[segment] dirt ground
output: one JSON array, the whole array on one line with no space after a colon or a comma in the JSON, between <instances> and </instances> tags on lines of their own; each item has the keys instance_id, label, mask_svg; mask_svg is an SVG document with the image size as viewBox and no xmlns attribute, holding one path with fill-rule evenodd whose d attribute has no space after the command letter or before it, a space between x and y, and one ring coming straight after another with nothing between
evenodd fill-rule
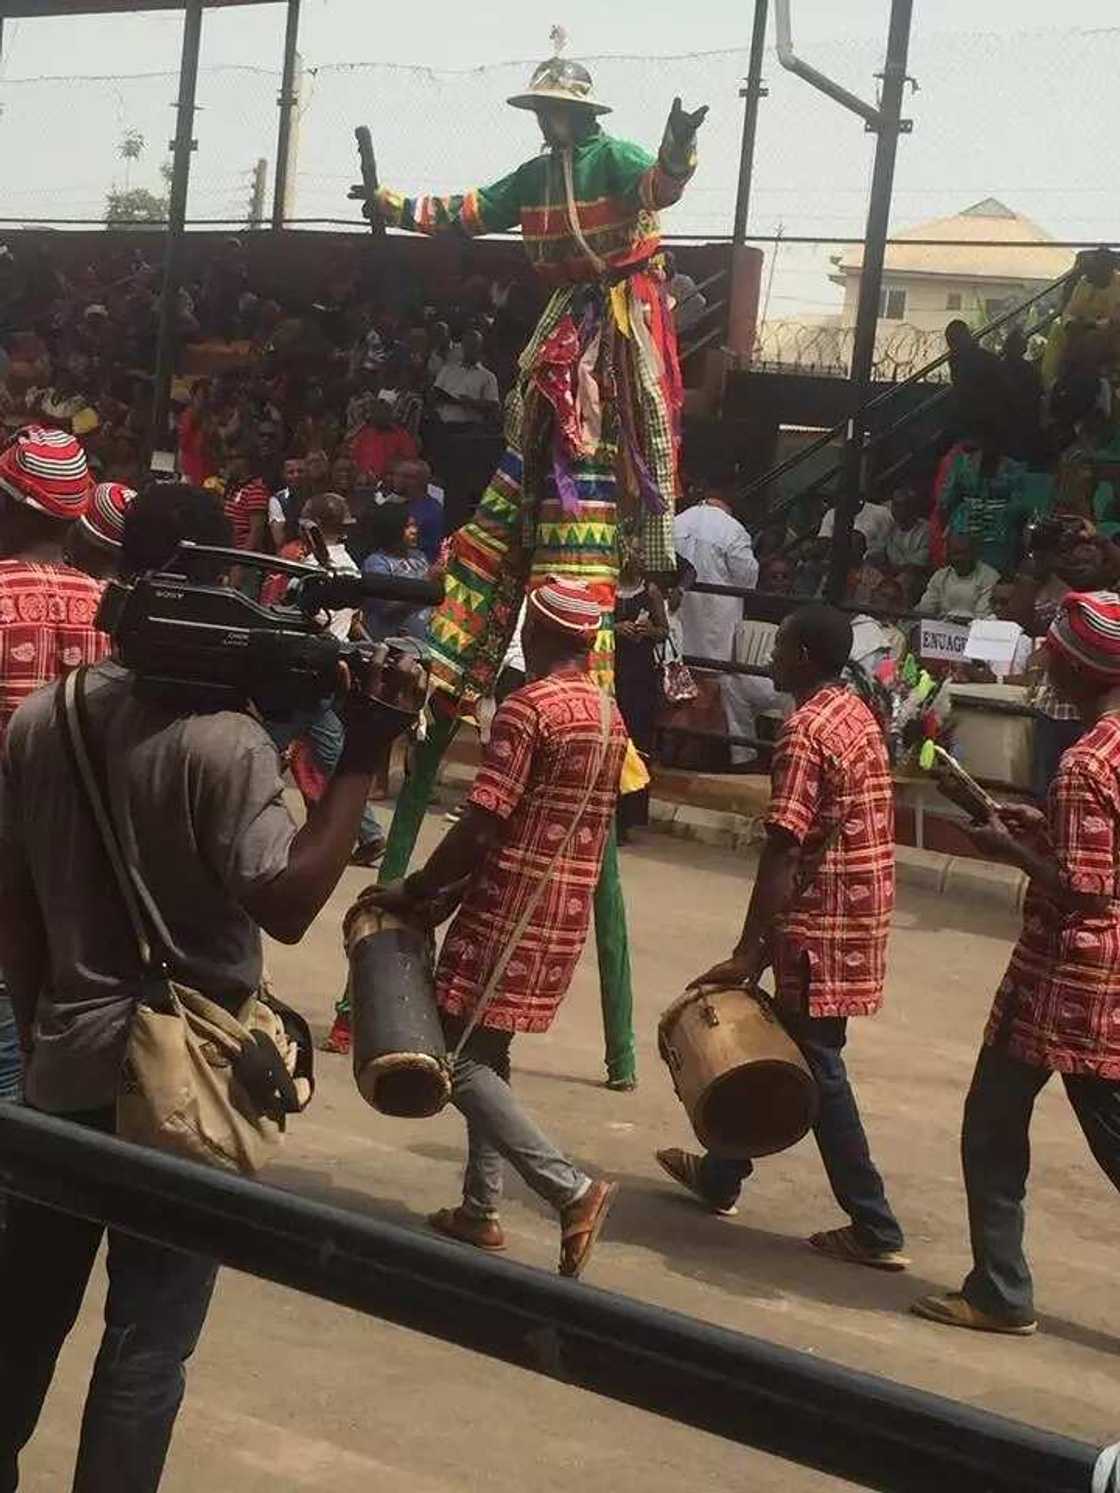
<instances>
[{"instance_id":1,"label":"dirt ground","mask_svg":"<svg viewBox=\"0 0 1120 1493\"><path fill-rule=\"evenodd\" d=\"M1016 929L1011 918L917 895L904 895L896 918L887 1004L881 1017L851 1024L850 1064L875 1153L907 1235L912 1271L888 1278L814 1257L805 1235L840 1221L811 1140L760 1165L737 1220L711 1219L674 1190L652 1160L656 1146L689 1143L692 1135L654 1050L658 1015L700 969L731 948L749 892L749 866L731 853L654 837L624 852L641 1062L640 1090L621 1096L604 1090L594 958L586 958L554 1032L515 1043L515 1082L526 1103L572 1156L621 1180L622 1192L589 1277L596 1284L1095 1442L1117 1435L1116 1196L1091 1161L1057 1082L1042 1095L1036 1115L1029 1231L1043 1329L1034 1340L992 1340L926 1325L906 1313L917 1293L958 1284L968 1261L957 1144L961 1108L986 1010ZM659 1489L825 1490L847 1484L229 1271L223 1275L196 1360L163 1487L167 1493L352 1493L380 1477L415 1493L567 1489L580 1481L626 1493ZM421 1229L426 1212L456 1200L463 1150L462 1123L453 1110L424 1122L388 1121L363 1106L345 1060L322 1056L316 1100L269 1179L299 1192ZM99 1328L102 1287L99 1277L63 1359L39 1432L25 1458L24 1488L42 1493L68 1488L81 1402ZM324 1030L342 978L340 915L369 875L353 870L302 947L269 951L274 983ZM513 1257L549 1270L555 1268L556 1224L515 1179L504 1219ZM431 845L443 826L431 818L423 842Z\"/></svg>"}]
</instances>

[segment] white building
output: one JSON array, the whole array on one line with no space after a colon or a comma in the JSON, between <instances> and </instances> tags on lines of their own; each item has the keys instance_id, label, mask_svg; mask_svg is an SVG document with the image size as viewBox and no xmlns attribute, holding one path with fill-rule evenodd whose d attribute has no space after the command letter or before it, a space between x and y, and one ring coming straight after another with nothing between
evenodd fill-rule
<instances>
[{"instance_id":1,"label":"white building","mask_svg":"<svg viewBox=\"0 0 1120 1493\"><path fill-rule=\"evenodd\" d=\"M880 335L889 335L901 322L922 332L942 332L948 321L958 317L975 326L982 325L1066 272L1072 266L1073 252L1048 245L1050 236L1038 225L990 197L951 217L931 220L891 235L896 241L887 247L880 303ZM855 326L864 248L857 245L834 259L835 271L829 278L845 290L840 325ZM1031 247L1016 249L1015 244L1031 241Z\"/></svg>"},{"instance_id":2,"label":"white building","mask_svg":"<svg viewBox=\"0 0 1120 1493\"><path fill-rule=\"evenodd\" d=\"M1064 274L1072 266L1073 252L1050 245L1050 235L1038 225L990 197L954 216L927 221L893 234L886 253L876 340L876 376L887 379L902 377L945 352L943 333L948 321L959 318L978 328ZM755 353L756 364L808 368L844 376L850 364L863 260L862 244L834 257L830 280L843 288L843 302L834 314L804 313L780 320L768 320L759 330Z\"/></svg>"}]
</instances>

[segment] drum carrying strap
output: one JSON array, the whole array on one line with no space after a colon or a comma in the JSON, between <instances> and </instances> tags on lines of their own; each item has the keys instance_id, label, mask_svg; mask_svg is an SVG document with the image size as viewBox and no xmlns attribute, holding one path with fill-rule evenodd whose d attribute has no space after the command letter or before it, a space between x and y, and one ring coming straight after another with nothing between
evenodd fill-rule
<instances>
[{"instance_id":1,"label":"drum carrying strap","mask_svg":"<svg viewBox=\"0 0 1120 1493\"><path fill-rule=\"evenodd\" d=\"M488 981L450 1058L453 1067L493 999L510 960L525 934L555 867L571 841L584 816L601 774L609 747L611 723L611 697L600 689L600 732L599 749L594 759L585 790L571 822L552 857L533 890L505 948L497 959Z\"/></svg>"}]
</instances>

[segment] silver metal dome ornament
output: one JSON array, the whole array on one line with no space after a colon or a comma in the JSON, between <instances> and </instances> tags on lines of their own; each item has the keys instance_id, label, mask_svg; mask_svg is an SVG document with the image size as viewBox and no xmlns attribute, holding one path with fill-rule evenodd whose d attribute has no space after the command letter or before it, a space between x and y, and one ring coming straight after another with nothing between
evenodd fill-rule
<instances>
[{"instance_id":1,"label":"silver metal dome ornament","mask_svg":"<svg viewBox=\"0 0 1120 1493\"><path fill-rule=\"evenodd\" d=\"M508 103L517 108L533 110L548 102L559 102L581 106L597 116L611 112L611 106L596 100L593 95L593 82L590 72L581 64L565 58L562 53L567 41L567 34L561 26L553 26L550 35L554 48L554 55L535 69L527 90L509 97Z\"/></svg>"}]
</instances>

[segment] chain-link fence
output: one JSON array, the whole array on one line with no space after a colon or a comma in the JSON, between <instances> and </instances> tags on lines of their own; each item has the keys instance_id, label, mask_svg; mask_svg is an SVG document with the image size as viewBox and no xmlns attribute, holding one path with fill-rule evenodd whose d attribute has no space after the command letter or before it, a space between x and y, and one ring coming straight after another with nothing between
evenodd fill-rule
<instances>
[{"instance_id":1,"label":"chain-link fence","mask_svg":"<svg viewBox=\"0 0 1120 1493\"><path fill-rule=\"evenodd\" d=\"M992 198L1019 218L1012 236L1019 242L1095 242L1120 236L1109 162L1120 128L1120 31L926 36L916 27L911 67L922 88L906 105L915 127L900 149L893 219L896 234ZM355 173L352 126L370 124L384 180L409 191L446 191L496 179L534 152L539 144L532 116L505 107L505 98L525 83L530 64L517 62L459 72L375 63L313 65L304 67L291 219L362 227L345 192ZM749 229L769 239L762 297L763 360L845 367L846 277L834 261L863 231L873 141L853 118L782 70L772 53L767 59ZM11 223L102 222L109 193L143 189L157 207L166 190L159 173L173 125L174 74L156 73L133 77L10 79L0 83L0 140L5 160L0 217ZM700 167L684 199L664 220L668 233L709 240L730 233L738 176L745 49L671 57L590 58L598 93L616 107L608 128L655 148L674 95L713 106L702 135ZM279 69L217 66L201 70L188 218L242 224L249 219L254 163L274 159ZM926 315L900 314L888 358L907 368L953 310L973 321L989 310L981 277L967 282ZM883 44L860 39L814 45L813 63L870 98ZM1033 270L1031 250L1006 248L1007 293L1054 277ZM126 160L119 147L130 129L144 138L139 156Z\"/></svg>"}]
</instances>

